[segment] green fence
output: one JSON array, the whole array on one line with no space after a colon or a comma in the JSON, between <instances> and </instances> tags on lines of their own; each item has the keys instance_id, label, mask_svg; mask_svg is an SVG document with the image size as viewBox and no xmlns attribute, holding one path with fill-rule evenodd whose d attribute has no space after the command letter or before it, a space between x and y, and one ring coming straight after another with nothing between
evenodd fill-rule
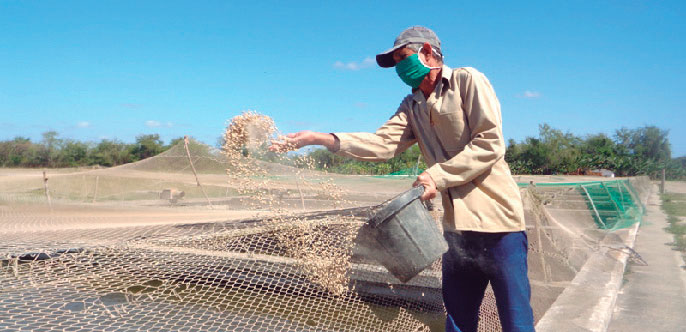
<instances>
[{"instance_id":1,"label":"green fence","mask_svg":"<svg viewBox=\"0 0 686 332\"><path fill-rule=\"evenodd\" d=\"M412 168L406 168L386 175L377 175L373 177L376 177L380 178L389 177L400 177L404 176L411 177L415 177L420 174L424 171L424 169Z\"/></svg>"},{"instance_id":2,"label":"green fence","mask_svg":"<svg viewBox=\"0 0 686 332\"><path fill-rule=\"evenodd\" d=\"M535 187L576 187L576 190L585 197L588 208L591 210L595 221L599 228L611 230L626 228L636 223L640 223L645 212L645 208L640 201L638 194L635 189L628 180L614 180L608 181L569 182L561 183L535 183ZM521 187L525 187L531 185L528 183L517 183Z\"/></svg>"}]
</instances>

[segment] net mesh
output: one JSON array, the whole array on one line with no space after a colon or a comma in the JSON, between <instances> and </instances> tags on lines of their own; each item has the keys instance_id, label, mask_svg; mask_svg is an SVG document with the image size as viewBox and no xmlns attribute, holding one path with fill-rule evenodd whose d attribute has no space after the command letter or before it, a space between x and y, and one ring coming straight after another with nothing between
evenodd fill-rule
<instances>
[{"instance_id":1,"label":"net mesh","mask_svg":"<svg viewBox=\"0 0 686 332\"><path fill-rule=\"evenodd\" d=\"M573 188L579 192L585 201L588 210L592 211L594 220L600 229L613 230L627 228L637 223L640 223L645 212L645 207L642 203L639 198L645 195L645 192L640 192L635 188L650 188L649 180L645 177L637 177L628 179L604 181L596 181L548 183L538 183L533 185L545 188ZM532 183L519 183L520 187L528 187ZM569 203L573 206L576 202L573 200Z\"/></svg>"},{"instance_id":2,"label":"net mesh","mask_svg":"<svg viewBox=\"0 0 686 332\"><path fill-rule=\"evenodd\" d=\"M374 302L364 298L364 292L333 289L324 282L311 276L301 260L293 255L296 250L280 248L278 238L284 234L283 226L268 222L257 221L246 223L218 223L195 225L176 225L161 233L157 226L119 235L120 244L97 245L97 237L90 243L53 243L54 247L80 247L63 250L45 250L47 243L39 255L25 255L5 260L3 266L2 326L5 330L27 326L76 326L87 329L102 330L106 327L114 327L118 330L181 330L185 327L203 330L260 331L289 330L295 331L312 330L376 330L419 330L430 311L432 301L407 303L391 289L388 274L362 265L351 266L351 290L358 281L368 286L370 282L384 283L388 297L374 297ZM331 235L345 234L354 223L339 225L337 230L323 218L312 222L312 227L325 227ZM440 308L434 305L433 310L440 313Z\"/></svg>"},{"instance_id":3,"label":"net mesh","mask_svg":"<svg viewBox=\"0 0 686 332\"><path fill-rule=\"evenodd\" d=\"M355 240L372 207L407 189L414 179L340 176L312 170L304 160L298 165L258 160L240 152L238 161L192 140L175 146L161 155L128 165L106 169L51 170L45 177L39 170L3 170L0 183L0 331L46 330L94 331L442 331L445 317L441 296L440 260L404 285L368 256ZM576 186L532 187L522 188L529 241L529 271L533 291L532 306L538 320L575 275L606 231L598 227L584 195ZM480 312L479 331L500 331L494 296L488 287ZM612 193L616 184L606 184L609 195L627 203L631 192ZM432 212L437 224L443 214L440 208ZM632 191L630 182L620 186Z\"/></svg>"}]
</instances>

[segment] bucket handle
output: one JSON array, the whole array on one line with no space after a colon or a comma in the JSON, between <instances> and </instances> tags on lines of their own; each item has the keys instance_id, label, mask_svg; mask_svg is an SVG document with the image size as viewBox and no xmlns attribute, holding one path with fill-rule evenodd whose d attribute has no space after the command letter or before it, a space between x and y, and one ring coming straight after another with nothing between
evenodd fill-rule
<instances>
[{"instance_id":1,"label":"bucket handle","mask_svg":"<svg viewBox=\"0 0 686 332\"><path fill-rule=\"evenodd\" d=\"M382 224L386 220L391 217L401 209L416 199L418 199L424 192L424 186L420 185L415 187L392 199L387 205L382 208L378 210L370 217L369 222L370 226L375 228Z\"/></svg>"}]
</instances>

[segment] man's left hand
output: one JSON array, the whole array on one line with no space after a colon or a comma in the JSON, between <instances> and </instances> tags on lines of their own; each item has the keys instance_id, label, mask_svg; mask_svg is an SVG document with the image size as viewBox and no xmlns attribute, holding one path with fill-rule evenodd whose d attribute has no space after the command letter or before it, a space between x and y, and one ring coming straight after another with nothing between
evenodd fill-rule
<instances>
[{"instance_id":1,"label":"man's left hand","mask_svg":"<svg viewBox=\"0 0 686 332\"><path fill-rule=\"evenodd\" d=\"M427 172L423 172L418 176L416 180L413 184L413 186L417 186L422 185L425 189L423 195L419 198L423 201L433 199L437 194L437 189L435 183L431 177Z\"/></svg>"}]
</instances>

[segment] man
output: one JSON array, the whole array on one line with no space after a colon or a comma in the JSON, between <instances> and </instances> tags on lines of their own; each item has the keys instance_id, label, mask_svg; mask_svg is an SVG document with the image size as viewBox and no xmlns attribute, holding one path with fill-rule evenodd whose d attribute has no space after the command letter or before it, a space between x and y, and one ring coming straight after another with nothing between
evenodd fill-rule
<instances>
[{"instance_id":1,"label":"man","mask_svg":"<svg viewBox=\"0 0 686 332\"><path fill-rule=\"evenodd\" d=\"M412 88L412 93L404 98L396 113L374 133L318 133L307 131L287 135L286 142L275 142L273 148L286 144L299 148L308 145L322 145L339 155L367 161L382 161L396 156L417 142L429 168L418 176L414 184L425 186L422 200L431 199L440 191L444 209L443 228L450 249L443 255L443 298L447 312L446 331L477 331L479 308L488 282L492 285L503 331L533 331L533 316L530 304L530 287L527 275L527 243L522 205L519 190L504 159L505 145L502 133L500 104L486 76L472 68L451 69L443 64L440 41L432 30L422 27L411 27L402 32L396 39L393 47L375 58L380 67L395 67L398 76Z\"/></svg>"}]
</instances>

